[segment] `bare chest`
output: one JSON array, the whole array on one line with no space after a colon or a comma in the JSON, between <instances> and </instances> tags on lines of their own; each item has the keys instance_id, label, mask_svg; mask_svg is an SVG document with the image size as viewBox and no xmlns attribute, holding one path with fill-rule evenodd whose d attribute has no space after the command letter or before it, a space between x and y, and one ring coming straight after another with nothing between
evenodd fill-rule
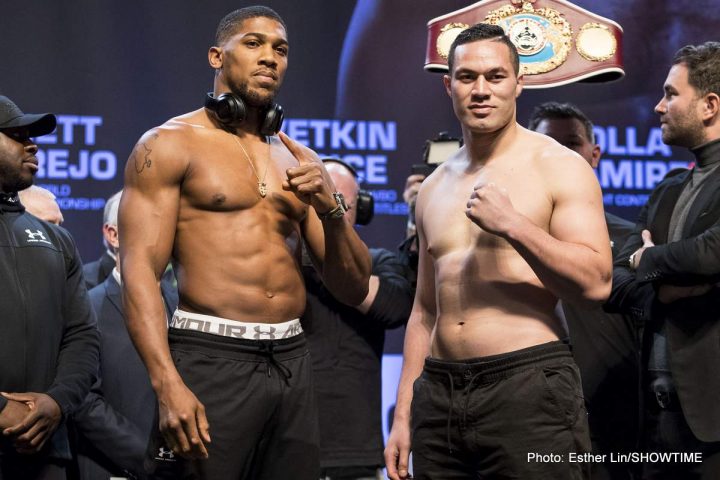
<instances>
[{"instance_id":1,"label":"bare chest","mask_svg":"<svg viewBox=\"0 0 720 480\"><path fill-rule=\"evenodd\" d=\"M238 146L227 142L221 145L211 145L206 148L192 152L191 160L182 185L181 193L182 203L191 209L218 212L241 212L258 207L272 210L289 218L298 220L306 214L306 205L298 200L293 193L282 190L282 184L286 177L286 170L298 164L289 153L263 145L256 147L246 147L244 151Z\"/></svg>"},{"instance_id":2,"label":"bare chest","mask_svg":"<svg viewBox=\"0 0 720 480\"><path fill-rule=\"evenodd\" d=\"M550 193L538 172L530 168L519 168L485 168L472 175L445 175L429 193L423 213L423 225L429 250L432 256L436 259L448 254L468 250L468 253L474 255L481 251L490 253L511 248L507 242L496 235L485 231L466 217L467 204L476 186L493 183L506 191L514 210L527 217L534 223L547 231L552 213L552 202Z\"/></svg>"}]
</instances>

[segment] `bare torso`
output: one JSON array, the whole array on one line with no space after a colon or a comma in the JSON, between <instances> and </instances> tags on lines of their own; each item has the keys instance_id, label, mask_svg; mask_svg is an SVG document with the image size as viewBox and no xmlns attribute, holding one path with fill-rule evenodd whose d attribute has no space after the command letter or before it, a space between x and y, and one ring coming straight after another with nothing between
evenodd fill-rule
<instances>
[{"instance_id":1,"label":"bare torso","mask_svg":"<svg viewBox=\"0 0 720 480\"><path fill-rule=\"evenodd\" d=\"M291 192L284 191L281 185L287 169L299 164L278 138L270 137L269 145L257 137L249 135L239 140L253 161L258 175L262 178L267 164L266 182L269 194L263 199L259 194L257 177L243 151L230 134L211 125L203 109L172 120L159 129L171 129L186 153L186 167L181 179L177 223L172 253L177 275L181 309L241 321L276 323L299 317L305 306L305 290L298 263L302 222L309 208Z\"/></svg>"},{"instance_id":2,"label":"bare torso","mask_svg":"<svg viewBox=\"0 0 720 480\"><path fill-rule=\"evenodd\" d=\"M554 312L557 298L544 287L530 266L505 239L482 230L465 215L466 205L475 184L493 182L507 191L515 209L545 231L549 231L553 208L552 191L547 181L546 160L536 152L559 147L534 134L521 134L522 141L515 142L514 147L493 156L480 167L470 167L463 153L450 160L423 185L422 226L434 269L436 302L436 322L432 337L431 356L444 359L465 359L507 352L555 340L564 335L561 323Z\"/></svg>"}]
</instances>

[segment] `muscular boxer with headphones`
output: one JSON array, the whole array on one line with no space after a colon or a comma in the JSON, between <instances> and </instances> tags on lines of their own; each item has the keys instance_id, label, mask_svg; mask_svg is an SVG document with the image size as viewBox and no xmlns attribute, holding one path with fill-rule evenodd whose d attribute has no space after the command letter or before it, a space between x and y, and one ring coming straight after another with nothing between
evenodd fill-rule
<instances>
[{"instance_id":1,"label":"muscular boxer with headphones","mask_svg":"<svg viewBox=\"0 0 720 480\"><path fill-rule=\"evenodd\" d=\"M242 479L318 478L318 437L309 358L298 318L305 308L305 290L299 264L301 238L323 280L336 299L348 304L359 304L367 297L370 262L369 252L345 217L347 206L315 153L279 132L283 110L273 102L287 68L289 47L285 24L275 11L265 7L248 7L230 13L221 20L207 58L215 73L213 92L206 97L204 107L172 119L144 134L128 159L120 216L124 301L131 336L148 369L159 402L158 432L148 449L148 464L155 478ZM157 283L170 259L176 264L180 302L168 328Z\"/></svg>"}]
</instances>

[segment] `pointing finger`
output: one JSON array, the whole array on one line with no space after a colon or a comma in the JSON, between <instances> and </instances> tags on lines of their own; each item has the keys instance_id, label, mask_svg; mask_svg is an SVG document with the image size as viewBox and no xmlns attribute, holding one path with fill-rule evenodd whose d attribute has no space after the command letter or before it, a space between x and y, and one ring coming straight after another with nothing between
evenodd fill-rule
<instances>
[{"instance_id":1,"label":"pointing finger","mask_svg":"<svg viewBox=\"0 0 720 480\"><path fill-rule=\"evenodd\" d=\"M307 159L304 158L305 156L300 145L295 141L281 131L278 135L281 140L291 153L298 161L300 165L307 163Z\"/></svg>"}]
</instances>

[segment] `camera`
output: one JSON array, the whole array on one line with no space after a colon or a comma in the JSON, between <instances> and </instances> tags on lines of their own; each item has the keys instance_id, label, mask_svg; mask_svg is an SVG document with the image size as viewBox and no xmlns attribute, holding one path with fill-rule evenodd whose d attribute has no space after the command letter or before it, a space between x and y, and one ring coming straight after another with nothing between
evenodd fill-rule
<instances>
[{"instance_id":1,"label":"camera","mask_svg":"<svg viewBox=\"0 0 720 480\"><path fill-rule=\"evenodd\" d=\"M442 163L455 153L462 145L462 139L451 137L448 132L440 132L433 140L426 140L423 155L423 164L412 164L412 174L421 174L427 177Z\"/></svg>"}]
</instances>

